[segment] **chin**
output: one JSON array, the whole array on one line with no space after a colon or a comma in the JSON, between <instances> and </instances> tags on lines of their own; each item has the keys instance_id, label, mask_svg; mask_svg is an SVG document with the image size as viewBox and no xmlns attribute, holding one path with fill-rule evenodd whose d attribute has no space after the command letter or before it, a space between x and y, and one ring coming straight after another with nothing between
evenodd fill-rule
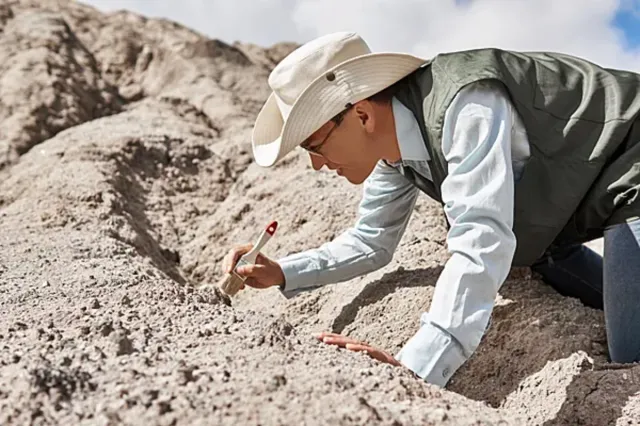
<instances>
[{"instance_id":1,"label":"chin","mask_svg":"<svg viewBox=\"0 0 640 426\"><path fill-rule=\"evenodd\" d=\"M374 163L373 166L364 168L352 169L347 169L347 173L344 173L343 176L345 178L352 184L358 185L363 183L371 174L375 167Z\"/></svg>"},{"instance_id":2,"label":"chin","mask_svg":"<svg viewBox=\"0 0 640 426\"><path fill-rule=\"evenodd\" d=\"M358 185L363 183L366 179L366 177L362 178L356 178L346 177L346 178L351 184Z\"/></svg>"},{"instance_id":3,"label":"chin","mask_svg":"<svg viewBox=\"0 0 640 426\"><path fill-rule=\"evenodd\" d=\"M345 174L343 176L346 180L352 184L357 185L361 184L365 181L368 176L366 175Z\"/></svg>"}]
</instances>

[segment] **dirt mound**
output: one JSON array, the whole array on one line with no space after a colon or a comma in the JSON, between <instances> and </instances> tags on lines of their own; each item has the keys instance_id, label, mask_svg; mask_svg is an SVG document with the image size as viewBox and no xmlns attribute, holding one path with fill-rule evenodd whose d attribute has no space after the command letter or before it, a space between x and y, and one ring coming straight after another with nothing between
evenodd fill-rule
<instances>
[{"instance_id":1,"label":"dirt mound","mask_svg":"<svg viewBox=\"0 0 640 426\"><path fill-rule=\"evenodd\" d=\"M3 60L0 66L0 149L0 167L4 166L39 143L53 136L62 130L105 115L117 112L122 103L116 89L103 79L93 56L77 38L67 23L59 14L36 10L25 10L16 13L5 4L2 9L2 32L0 36L0 56Z\"/></svg>"},{"instance_id":2,"label":"dirt mound","mask_svg":"<svg viewBox=\"0 0 640 426\"><path fill-rule=\"evenodd\" d=\"M245 291L232 300L207 285L220 279L219 263L230 245L253 240L264 225L278 219L279 230L264 252L275 257L314 247L333 238L353 222L361 190L331 174L312 172L304 155L294 154L268 172L252 163L248 147L253 119L267 96L267 72L296 45L285 43L266 49L243 43L230 44L210 39L174 23L121 12L106 15L83 5L53 1L10 1L0 7L1 123L0 215L0 424L532 424L639 424L638 367L607 365L602 314L554 292L524 270L514 271L502 290L491 326L478 351L443 390L414 379L406 370L379 364L364 355L331 348L314 340L310 333L327 329L355 336L395 353L416 330L421 312L428 309L436 279L446 259L444 219L437 205L422 196L394 260L380 271L285 300L276 290Z\"/></svg>"}]
</instances>

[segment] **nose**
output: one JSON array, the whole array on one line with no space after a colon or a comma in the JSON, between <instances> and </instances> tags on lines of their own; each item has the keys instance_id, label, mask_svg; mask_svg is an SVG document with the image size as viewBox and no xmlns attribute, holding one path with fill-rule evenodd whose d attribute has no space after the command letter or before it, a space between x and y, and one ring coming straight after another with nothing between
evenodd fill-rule
<instances>
[{"instance_id":1,"label":"nose","mask_svg":"<svg viewBox=\"0 0 640 426\"><path fill-rule=\"evenodd\" d=\"M311 163L314 170L319 171L326 163L325 158L319 155L308 154L311 160Z\"/></svg>"}]
</instances>

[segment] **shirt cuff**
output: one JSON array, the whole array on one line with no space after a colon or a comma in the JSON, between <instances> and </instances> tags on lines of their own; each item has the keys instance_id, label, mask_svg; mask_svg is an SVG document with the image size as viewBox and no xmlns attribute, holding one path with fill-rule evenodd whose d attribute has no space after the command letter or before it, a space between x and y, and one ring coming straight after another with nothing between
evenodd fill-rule
<instances>
[{"instance_id":1,"label":"shirt cuff","mask_svg":"<svg viewBox=\"0 0 640 426\"><path fill-rule=\"evenodd\" d=\"M311 290L317 287L316 282L317 282L318 272L311 261L308 256L302 256L298 253L278 260L278 263L282 269L285 280L283 284L277 287L285 298L289 299L303 292Z\"/></svg>"},{"instance_id":2,"label":"shirt cuff","mask_svg":"<svg viewBox=\"0 0 640 426\"><path fill-rule=\"evenodd\" d=\"M467 359L461 346L453 336L430 321L427 312L421 316L421 327L418 331L403 347L396 357L398 361L428 383L444 387L452 376Z\"/></svg>"}]
</instances>

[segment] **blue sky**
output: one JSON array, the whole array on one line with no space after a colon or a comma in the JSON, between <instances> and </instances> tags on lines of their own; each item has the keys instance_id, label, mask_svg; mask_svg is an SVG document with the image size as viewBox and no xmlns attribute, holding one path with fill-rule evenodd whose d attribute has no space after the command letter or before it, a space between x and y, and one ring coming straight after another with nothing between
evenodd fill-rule
<instances>
[{"instance_id":1,"label":"blue sky","mask_svg":"<svg viewBox=\"0 0 640 426\"><path fill-rule=\"evenodd\" d=\"M104 11L127 9L149 17L161 17L173 20L209 36L227 42L242 41L268 46L280 41L293 41L301 43L332 31L357 31L374 51L399 51L412 53L424 57L430 57L440 52L485 47L496 47L519 50L543 50L558 51L584 57L605 66L635 70L640 70L640 0L82 0Z\"/></svg>"},{"instance_id":2,"label":"blue sky","mask_svg":"<svg viewBox=\"0 0 640 426\"><path fill-rule=\"evenodd\" d=\"M637 2L638 4L634 6L621 8L615 15L614 24L616 27L623 31L625 38L626 46L629 48L636 48L640 47L640 2Z\"/></svg>"}]
</instances>

